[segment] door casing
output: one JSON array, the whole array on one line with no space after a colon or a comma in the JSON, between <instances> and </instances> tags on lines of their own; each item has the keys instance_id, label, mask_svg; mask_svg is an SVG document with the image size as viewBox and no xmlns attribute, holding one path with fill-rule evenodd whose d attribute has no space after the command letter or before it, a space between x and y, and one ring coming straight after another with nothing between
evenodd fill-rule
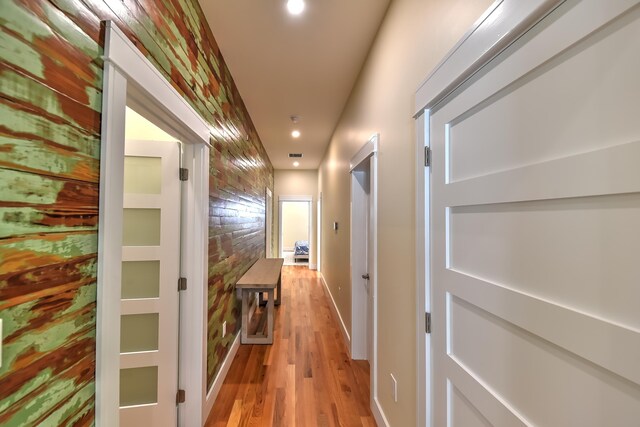
<instances>
[{"instance_id":1,"label":"door casing","mask_svg":"<svg viewBox=\"0 0 640 427\"><path fill-rule=\"evenodd\" d=\"M185 390L189 398L179 409L179 424L184 425L202 425L207 415L206 364L207 260L209 140L210 130L208 125L112 21L107 21L105 25L104 76L101 140L101 166L98 245L96 363L96 426L119 426L119 367L121 255L122 251L122 212L125 108L129 105L164 130L180 139L184 143L183 166L189 169L190 178L183 187L182 230L183 251L181 263L182 275L187 278L190 287L180 295L180 323L191 325L180 332L179 343L181 350L179 369L179 387Z\"/></svg>"},{"instance_id":2,"label":"door casing","mask_svg":"<svg viewBox=\"0 0 640 427\"><path fill-rule=\"evenodd\" d=\"M433 111L438 110L442 106L441 102L456 88L462 85L478 72L483 73L483 68L502 51L524 41L528 36L520 37L530 28L565 1L544 1L540 0L526 5L521 2L496 2L436 69L425 81L416 93L415 115L417 126L417 149L422 150L429 137L429 121ZM531 61L543 61L571 46L607 19L612 19L625 8L631 7L633 2L617 2L606 8L601 8L593 2L586 1L578 5L583 15L576 14L572 17L566 17L574 25L563 25L562 37L547 37L555 41L544 49L540 47L536 52L540 59L536 58L530 53L527 59ZM421 402L430 402L430 368L429 355L422 354L426 337L424 333L424 312L419 305L416 314L418 329L417 341L418 403L418 425L432 425L432 415ZM417 239L422 239L428 251L420 252L420 242L416 248L418 273L427 271L426 280L421 281L418 274L417 294L423 293L429 296L429 239L428 230L418 230ZM417 184L424 179L424 167L416 169ZM417 219L418 224L428 220L427 212L418 213ZM426 193L416 185L416 191L422 191L422 195L416 193L417 201ZM424 156L418 151L418 166ZM444 327L435 323L433 328ZM484 88L488 93L492 88ZM579 2L566 3L574 5ZM489 15L493 15L490 19L486 19Z\"/></svg>"},{"instance_id":3,"label":"door casing","mask_svg":"<svg viewBox=\"0 0 640 427\"><path fill-rule=\"evenodd\" d=\"M350 160L350 174L367 162L369 178L368 213L369 221L367 242L354 243L352 234L350 243L351 252L350 256L352 264L351 273L351 304L352 312L351 347L352 357L354 351L353 344L361 341L354 338L369 333L369 339L363 341L367 342L370 350L356 349L356 358L360 354L367 352L370 365L370 407L378 425L387 425L378 400L377 343L378 320L377 293L378 282L377 277L378 250L377 229L378 195L378 158L379 134L374 134ZM353 322L354 316L358 316L363 311L362 300L357 300L354 296L354 288L361 285L361 272L353 270L354 251L354 247L367 247L367 263L369 278L369 299L368 297L370 325L369 332L362 327L358 328L357 323ZM352 214L351 224L352 231L354 218Z\"/></svg>"},{"instance_id":4,"label":"door casing","mask_svg":"<svg viewBox=\"0 0 640 427\"><path fill-rule=\"evenodd\" d=\"M268 188L266 188L265 193L265 215L265 254L266 258L272 258L272 250L273 244L272 240L273 220L273 195L272 191Z\"/></svg>"},{"instance_id":5,"label":"door casing","mask_svg":"<svg viewBox=\"0 0 640 427\"><path fill-rule=\"evenodd\" d=\"M295 202L306 203L308 208L308 229L309 251L309 266L311 266L311 261L315 255L314 246L314 241L315 241L313 233L314 228L313 219L313 196L309 195L278 195L278 222L279 226L278 231L278 256L283 258L283 246L282 242L283 228L282 207L284 202Z\"/></svg>"}]
</instances>

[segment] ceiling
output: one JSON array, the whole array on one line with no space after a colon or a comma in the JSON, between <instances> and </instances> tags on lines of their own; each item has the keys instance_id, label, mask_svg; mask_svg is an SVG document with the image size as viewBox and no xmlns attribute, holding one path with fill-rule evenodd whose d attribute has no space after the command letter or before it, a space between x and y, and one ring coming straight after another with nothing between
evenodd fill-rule
<instances>
[{"instance_id":1,"label":"ceiling","mask_svg":"<svg viewBox=\"0 0 640 427\"><path fill-rule=\"evenodd\" d=\"M213 33L251 117L275 169L294 169L293 160L299 160L301 169L317 169L335 127L389 4L389 0L305 0L306 6L302 15L290 15L285 6L287 0L199 0ZM303 153L303 159L288 159L288 153ZM299 123L295 126L290 119L293 114L301 117ZM298 139L292 138L291 131L297 129L302 133Z\"/></svg>"}]
</instances>

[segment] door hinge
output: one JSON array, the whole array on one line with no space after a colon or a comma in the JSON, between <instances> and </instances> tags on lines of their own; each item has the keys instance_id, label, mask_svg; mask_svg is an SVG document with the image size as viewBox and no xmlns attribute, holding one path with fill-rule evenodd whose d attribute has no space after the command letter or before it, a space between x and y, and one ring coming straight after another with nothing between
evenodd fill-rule
<instances>
[{"instance_id":1,"label":"door hinge","mask_svg":"<svg viewBox=\"0 0 640 427\"><path fill-rule=\"evenodd\" d=\"M431 313L427 312L425 314L425 332L428 334L432 333L431 332Z\"/></svg>"},{"instance_id":2,"label":"door hinge","mask_svg":"<svg viewBox=\"0 0 640 427\"><path fill-rule=\"evenodd\" d=\"M180 404L185 402L186 398L186 395L185 390L181 389L178 389L176 396L176 404Z\"/></svg>"},{"instance_id":3,"label":"door hinge","mask_svg":"<svg viewBox=\"0 0 640 427\"><path fill-rule=\"evenodd\" d=\"M187 290L187 279L183 277L180 277L178 281L178 291L183 291Z\"/></svg>"},{"instance_id":4,"label":"door hinge","mask_svg":"<svg viewBox=\"0 0 640 427\"><path fill-rule=\"evenodd\" d=\"M432 157L432 153L430 147L426 146L424 148L424 154L425 160L424 158L425 167L430 167L431 165Z\"/></svg>"},{"instance_id":5,"label":"door hinge","mask_svg":"<svg viewBox=\"0 0 640 427\"><path fill-rule=\"evenodd\" d=\"M189 170L186 168L179 168L179 179L182 181L187 181L189 176Z\"/></svg>"}]
</instances>

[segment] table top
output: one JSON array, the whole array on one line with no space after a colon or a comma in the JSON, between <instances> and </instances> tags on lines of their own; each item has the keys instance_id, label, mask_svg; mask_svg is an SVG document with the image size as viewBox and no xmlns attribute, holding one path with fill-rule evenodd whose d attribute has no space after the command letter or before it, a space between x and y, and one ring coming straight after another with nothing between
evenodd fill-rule
<instances>
[{"instance_id":1,"label":"table top","mask_svg":"<svg viewBox=\"0 0 640 427\"><path fill-rule=\"evenodd\" d=\"M275 288L280 277L282 266L284 262L284 258L261 258L239 279L236 285L236 288Z\"/></svg>"}]
</instances>

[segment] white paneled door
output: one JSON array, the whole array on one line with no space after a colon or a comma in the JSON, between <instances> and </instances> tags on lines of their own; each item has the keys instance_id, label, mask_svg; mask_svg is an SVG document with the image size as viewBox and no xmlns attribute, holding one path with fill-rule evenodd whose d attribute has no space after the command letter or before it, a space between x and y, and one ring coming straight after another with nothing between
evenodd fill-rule
<instances>
[{"instance_id":1,"label":"white paneled door","mask_svg":"<svg viewBox=\"0 0 640 427\"><path fill-rule=\"evenodd\" d=\"M535 426L626 427L640 426L640 8L637 1L611 0L567 1L457 91L431 110L429 141L433 150L431 211L434 427Z\"/></svg>"},{"instance_id":2,"label":"white paneled door","mask_svg":"<svg viewBox=\"0 0 640 427\"><path fill-rule=\"evenodd\" d=\"M180 208L179 147L178 142L154 141L127 141L125 147L122 273L120 383L120 426L125 427L154 426L175 426L177 421L176 396L178 385L178 331L179 309L178 288L180 253Z\"/></svg>"}]
</instances>

